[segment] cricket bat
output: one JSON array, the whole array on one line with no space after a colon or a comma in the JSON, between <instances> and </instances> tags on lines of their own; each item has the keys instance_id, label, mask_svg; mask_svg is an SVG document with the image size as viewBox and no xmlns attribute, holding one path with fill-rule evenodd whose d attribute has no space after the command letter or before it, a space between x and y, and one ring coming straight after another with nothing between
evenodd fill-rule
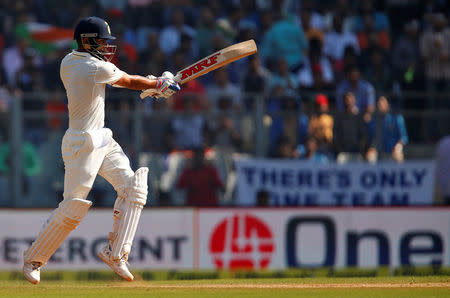
<instances>
[{"instance_id":1,"label":"cricket bat","mask_svg":"<svg viewBox=\"0 0 450 298\"><path fill-rule=\"evenodd\" d=\"M198 77L206 74L216 69L231 63L235 61L245 57L257 53L257 48L254 40L248 40L243 42L232 45L212 54L177 72L174 78L179 84L184 84Z\"/></svg>"},{"instance_id":2,"label":"cricket bat","mask_svg":"<svg viewBox=\"0 0 450 298\"><path fill-rule=\"evenodd\" d=\"M186 83L198 77L206 74L220 67L224 66L237 60L256 53L258 51L254 40L248 40L243 42L232 45L210 55L181 70L174 76L174 80L181 85ZM148 96L154 96L154 91L150 89L142 91L140 96L142 99Z\"/></svg>"}]
</instances>

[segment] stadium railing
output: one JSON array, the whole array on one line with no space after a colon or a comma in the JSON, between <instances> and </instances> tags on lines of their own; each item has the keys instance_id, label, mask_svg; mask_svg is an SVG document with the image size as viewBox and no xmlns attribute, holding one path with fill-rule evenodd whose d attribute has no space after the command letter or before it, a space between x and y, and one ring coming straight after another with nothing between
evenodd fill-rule
<instances>
[{"instance_id":1,"label":"stadium railing","mask_svg":"<svg viewBox=\"0 0 450 298\"><path fill-rule=\"evenodd\" d=\"M67 113L54 113L45 111L45 105L52 93L27 93L11 101L6 127L8 133L0 139L0 143L7 143L10 147L10 154L6 161L9 169L7 173L0 173L0 207L40 207L55 206L61 197L63 185L63 165L60 155L60 142L67 124ZM169 121L180 112L167 111L154 113L149 106L149 101L141 101L136 92L121 91L109 95L106 104L107 109L106 116L107 125L112 125L114 135L120 139L122 134L128 140L118 140L136 167L144 162L151 165L154 174L151 182L156 186L165 172L165 154L161 152L148 152L144 137L148 131L146 124L156 116L165 118ZM433 158L433 143L449 131L448 124L450 109L446 107L449 95L444 93L404 92L400 97L396 94L387 94L393 97L393 107L404 116L411 142L406 148L405 155L407 159L424 158ZM264 103L268 100L265 96L252 94L256 103L252 110L232 114L233 118L239 121L245 119L251 126L245 140L244 153L263 158L268 152L268 128ZM40 159L41 171L39 175L31 177L23 176L23 148L25 141L33 143ZM110 205L114 199L113 190L104 180L98 179L93 190L96 198L101 198L99 204ZM224 153L214 161L222 177L228 174L230 156ZM311 115L314 92L302 92L298 99L303 102L304 114ZM128 112L110 108L125 99L132 104ZM24 99L39 102L38 108L26 109L23 104ZM201 113L207 121L217 120L217 114L209 111ZM172 204L183 205L182 196L176 194ZM53 126L49 124L52 119L61 119L61 125ZM431 106L426 102L431 98L436 100ZM328 93L329 98L333 98L334 93Z\"/></svg>"}]
</instances>

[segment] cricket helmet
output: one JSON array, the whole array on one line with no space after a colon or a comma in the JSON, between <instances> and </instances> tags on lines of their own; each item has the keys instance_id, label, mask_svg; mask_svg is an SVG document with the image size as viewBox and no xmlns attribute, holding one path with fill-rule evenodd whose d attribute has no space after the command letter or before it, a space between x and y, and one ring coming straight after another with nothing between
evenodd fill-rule
<instances>
[{"instance_id":1,"label":"cricket helmet","mask_svg":"<svg viewBox=\"0 0 450 298\"><path fill-rule=\"evenodd\" d=\"M106 43L117 38L113 36L112 37L110 28L107 22L99 17L92 16L82 19L76 26L74 32L74 38L78 43L82 45L85 50L93 56L101 60L108 61L112 59L114 55L116 50L116 46ZM99 39L102 39L106 41L103 45L99 43Z\"/></svg>"}]
</instances>

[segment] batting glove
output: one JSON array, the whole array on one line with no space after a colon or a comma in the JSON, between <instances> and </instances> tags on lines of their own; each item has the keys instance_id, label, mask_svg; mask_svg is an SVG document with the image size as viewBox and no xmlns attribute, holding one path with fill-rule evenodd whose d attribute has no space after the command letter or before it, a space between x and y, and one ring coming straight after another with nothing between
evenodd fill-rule
<instances>
[{"instance_id":1,"label":"batting glove","mask_svg":"<svg viewBox=\"0 0 450 298\"><path fill-rule=\"evenodd\" d=\"M177 92L180 91L181 88L178 83L173 80L173 79L165 77L160 77L157 79L157 83L156 88L162 97L167 98L171 96Z\"/></svg>"},{"instance_id":2,"label":"batting glove","mask_svg":"<svg viewBox=\"0 0 450 298\"><path fill-rule=\"evenodd\" d=\"M181 89L178 83L173 80L173 75L169 72L164 72L161 77L156 77L152 75L146 77L153 80L157 80L157 84L155 88L144 90L141 93L140 97L143 99L146 97L167 98L171 96L175 93Z\"/></svg>"}]
</instances>

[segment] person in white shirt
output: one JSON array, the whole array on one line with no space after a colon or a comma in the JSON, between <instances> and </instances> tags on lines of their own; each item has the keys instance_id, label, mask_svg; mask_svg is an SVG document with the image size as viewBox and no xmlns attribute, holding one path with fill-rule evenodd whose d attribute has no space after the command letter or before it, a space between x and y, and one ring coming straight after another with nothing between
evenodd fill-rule
<instances>
[{"instance_id":1,"label":"person in white shirt","mask_svg":"<svg viewBox=\"0 0 450 298\"><path fill-rule=\"evenodd\" d=\"M347 31L343 31L343 16L339 15L335 15L333 19L333 28L330 32L325 35L323 52L324 51L325 55L332 59L332 61L339 61L343 59L344 55L345 48L348 46L352 46L358 54L360 50L358 40L356 35L352 32Z\"/></svg>"},{"instance_id":2,"label":"person in white shirt","mask_svg":"<svg viewBox=\"0 0 450 298\"><path fill-rule=\"evenodd\" d=\"M67 237L78 225L85 216L92 203L86 199L98 173L112 184L118 194L114 206L112 232L109 233L109 243L98 254L99 258L112 268L117 274L126 280L132 281L134 277L127 268L127 260L142 209L146 202L148 168L140 168L135 172L131 169L129 161L118 143L113 139L111 130L104 127L105 107L105 86L108 85L142 91L155 97L167 98L181 89L173 79L173 75L167 72L162 77L130 75L122 71L110 62L115 52L115 46L107 43L113 39L109 26L104 20L97 17L89 17L80 21L75 28L74 37L78 44L78 48L65 56L61 63L60 76L67 93L69 117L69 128L64 135L61 148L65 166L64 189L63 199L58 208L54 210L31 247L24 252L24 261L23 272L28 281L36 285L40 280L40 270Z\"/></svg>"}]
</instances>

